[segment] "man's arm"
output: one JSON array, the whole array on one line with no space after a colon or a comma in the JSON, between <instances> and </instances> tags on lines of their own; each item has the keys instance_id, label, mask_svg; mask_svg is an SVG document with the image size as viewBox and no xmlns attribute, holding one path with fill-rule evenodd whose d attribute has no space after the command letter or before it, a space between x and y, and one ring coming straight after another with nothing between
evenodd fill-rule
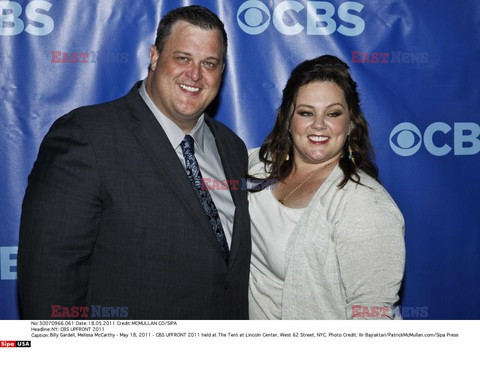
<instances>
[{"instance_id":1,"label":"man's arm","mask_svg":"<svg viewBox=\"0 0 480 368\"><path fill-rule=\"evenodd\" d=\"M75 121L67 116L56 121L42 143L37 160L30 175L22 209L19 244L18 267L18 279L21 313L23 319L44 319L51 318L51 305L74 306L84 306L89 278L90 261L101 216L102 203L101 199L99 177L93 149L85 132Z\"/></svg>"}]
</instances>

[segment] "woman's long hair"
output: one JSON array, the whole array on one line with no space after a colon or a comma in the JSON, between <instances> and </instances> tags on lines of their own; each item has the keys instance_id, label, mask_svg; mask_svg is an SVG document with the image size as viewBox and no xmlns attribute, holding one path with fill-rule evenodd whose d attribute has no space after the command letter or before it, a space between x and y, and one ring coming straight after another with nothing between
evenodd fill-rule
<instances>
[{"instance_id":1,"label":"woman's long hair","mask_svg":"<svg viewBox=\"0 0 480 368\"><path fill-rule=\"evenodd\" d=\"M320 57L302 62L292 72L283 91L282 102L278 110L274 127L260 148L260 159L265 165L268 175L267 179L283 180L290 174L293 168L293 142L289 130L295 102L299 89L303 86L313 82L333 82L342 89L348 106L351 120L351 130L343 149L343 154L340 160L339 165L345 175L338 187L343 188L349 179L360 185L359 169L378 181L378 169L372 160L374 155L368 132L368 125L361 110L359 97L356 82L351 78L348 65L335 56L325 55ZM355 164L350 157L348 146L350 146Z\"/></svg>"}]
</instances>

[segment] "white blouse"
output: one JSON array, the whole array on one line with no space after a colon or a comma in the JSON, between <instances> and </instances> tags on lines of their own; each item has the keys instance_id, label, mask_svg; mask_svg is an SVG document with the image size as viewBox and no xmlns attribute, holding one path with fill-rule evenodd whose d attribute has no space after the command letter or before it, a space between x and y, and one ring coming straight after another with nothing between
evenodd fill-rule
<instances>
[{"instance_id":1,"label":"white blouse","mask_svg":"<svg viewBox=\"0 0 480 368\"><path fill-rule=\"evenodd\" d=\"M249 291L249 311L250 319L282 319L282 301L283 285L286 273L285 256L285 251L288 239L305 209L300 209L285 207L275 197L273 191L269 187L259 192L249 194L249 209L251 220L252 246L252 254Z\"/></svg>"}]
</instances>

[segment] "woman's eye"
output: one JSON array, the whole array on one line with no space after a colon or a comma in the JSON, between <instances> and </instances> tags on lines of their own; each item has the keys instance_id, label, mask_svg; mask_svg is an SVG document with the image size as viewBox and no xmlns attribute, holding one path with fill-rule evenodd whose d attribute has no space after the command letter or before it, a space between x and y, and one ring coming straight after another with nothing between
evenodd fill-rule
<instances>
[{"instance_id":1,"label":"woman's eye","mask_svg":"<svg viewBox=\"0 0 480 368\"><path fill-rule=\"evenodd\" d=\"M312 116L312 113L308 111L300 111L297 113L301 116L308 117L308 116Z\"/></svg>"},{"instance_id":2,"label":"woman's eye","mask_svg":"<svg viewBox=\"0 0 480 368\"><path fill-rule=\"evenodd\" d=\"M337 117L341 115L343 113L339 112L331 112L327 115L330 117Z\"/></svg>"}]
</instances>

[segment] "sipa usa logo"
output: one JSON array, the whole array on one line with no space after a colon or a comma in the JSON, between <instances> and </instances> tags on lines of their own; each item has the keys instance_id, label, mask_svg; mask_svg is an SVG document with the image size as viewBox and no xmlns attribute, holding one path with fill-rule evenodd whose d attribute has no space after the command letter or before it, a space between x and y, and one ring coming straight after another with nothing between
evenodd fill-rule
<instances>
[{"instance_id":1,"label":"sipa usa logo","mask_svg":"<svg viewBox=\"0 0 480 368\"><path fill-rule=\"evenodd\" d=\"M258 35L262 33L272 24L277 31L287 36L296 35L306 30L306 35L316 35L321 36L330 35L337 32L345 36L358 36L365 30L365 21L359 16L364 7L361 3L352 1L342 2L336 10L332 3L325 1L307 1L305 6L301 1L281 1L272 9L268 8L263 2L255 0L251 0L242 3L237 12L237 22L240 28L246 33L252 35Z\"/></svg>"},{"instance_id":2,"label":"sipa usa logo","mask_svg":"<svg viewBox=\"0 0 480 368\"><path fill-rule=\"evenodd\" d=\"M25 14L22 15L23 9L21 4L15 1L0 1L0 36L15 36L20 34L24 31L29 34L35 36L44 36L50 34L54 28L54 22L52 18L45 13L49 11L52 6L52 2L36 0L28 3L25 7Z\"/></svg>"},{"instance_id":3,"label":"sipa usa logo","mask_svg":"<svg viewBox=\"0 0 480 368\"><path fill-rule=\"evenodd\" d=\"M434 122L427 126L423 134L417 126L409 122L402 122L393 128L390 135L390 146L395 153L401 156L411 156L418 152L422 144L430 154L437 156L444 156L452 153L455 155L474 155L480 153L480 125L472 122L457 122L453 123L453 127L445 122Z\"/></svg>"}]
</instances>

